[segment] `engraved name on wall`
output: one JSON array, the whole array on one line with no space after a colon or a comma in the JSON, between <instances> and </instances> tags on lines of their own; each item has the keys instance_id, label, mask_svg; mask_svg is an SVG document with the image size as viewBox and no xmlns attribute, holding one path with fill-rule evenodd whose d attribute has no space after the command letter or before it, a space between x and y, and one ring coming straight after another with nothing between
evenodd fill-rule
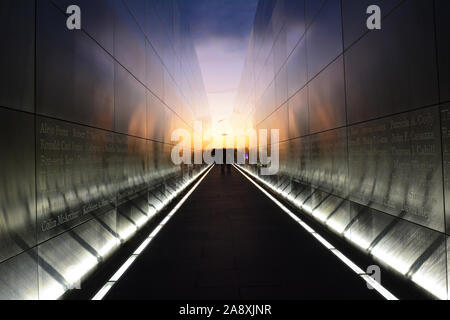
<instances>
[{"instance_id":1,"label":"engraved name on wall","mask_svg":"<svg viewBox=\"0 0 450 320\"><path fill-rule=\"evenodd\" d=\"M36 129L37 148L36 153L37 177L38 225L39 237L42 241L49 237L86 220L92 213L109 211L114 205L116 185L115 172L117 165L117 154L115 157L114 137L112 133L104 131L54 120L42 118L38 118Z\"/></svg>"}]
</instances>

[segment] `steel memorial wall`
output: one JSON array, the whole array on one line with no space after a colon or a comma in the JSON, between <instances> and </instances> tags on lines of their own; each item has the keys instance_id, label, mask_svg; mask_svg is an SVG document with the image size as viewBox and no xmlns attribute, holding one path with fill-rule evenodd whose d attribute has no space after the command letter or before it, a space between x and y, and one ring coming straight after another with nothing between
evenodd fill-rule
<instances>
[{"instance_id":1,"label":"steel memorial wall","mask_svg":"<svg viewBox=\"0 0 450 320\"><path fill-rule=\"evenodd\" d=\"M177 1L155 0L98 0L94 1L80 0L5 0L0 2L0 36L3 42L0 59L0 159L2 166L0 173L0 299L55 299L78 285L102 262L151 218L200 168L185 170L172 164L170 157L171 147L170 135L173 129L182 128L192 131L194 119L207 110L206 96L197 59L185 20L180 13ZM68 30L66 8L76 4L81 10L81 30Z\"/></svg>"},{"instance_id":2,"label":"steel memorial wall","mask_svg":"<svg viewBox=\"0 0 450 320\"><path fill-rule=\"evenodd\" d=\"M438 298L447 299L448 295L450 194L449 140L450 58L450 24L446 16L450 10L448 0L397 0L375 1L347 0L262 0L259 4L235 110L247 115L247 119L256 129L280 129L280 170L278 176L262 176L278 193L360 249ZM368 5L379 5L382 16L380 30L368 30L366 24ZM248 166L250 170L258 174L258 166Z\"/></svg>"}]
</instances>

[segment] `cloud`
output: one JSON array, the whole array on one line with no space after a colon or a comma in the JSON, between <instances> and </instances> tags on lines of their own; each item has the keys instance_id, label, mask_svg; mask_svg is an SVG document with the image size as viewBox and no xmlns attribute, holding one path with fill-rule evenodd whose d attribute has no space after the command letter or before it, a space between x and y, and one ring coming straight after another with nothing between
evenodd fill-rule
<instances>
[{"instance_id":1,"label":"cloud","mask_svg":"<svg viewBox=\"0 0 450 320\"><path fill-rule=\"evenodd\" d=\"M248 42L244 40L217 38L210 38L209 41L205 41L197 45L196 48L202 71L205 83L209 92L214 93L228 91L236 89L239 83L247 49Z\"/></svg>"},{"instance_id":2,"label":"cloud","mask_svg":"<svg viewBox=\"0 0 450 320\"><path fill-rule=\"evenodd\" d=\"M195 42L207 41L211 38L248 38L253 22L258 0L180 0L182 14L188 19L191 28L191 32Z\"/></svg>"},{"instance_id":3,"label":"cloud","mask_svg":"<svg viewBox=\"0 0 450 320\"><path fill-rule=\"evenodd\" d=\"M181 15L186 18L190 26L190 35L194 42L200 65L214 123L218 124L218 120L224 125L224 119L231 117L248 46L249 40L258 3L258 0L180 0L181 9Z\"/></svg>"}]
</instances>

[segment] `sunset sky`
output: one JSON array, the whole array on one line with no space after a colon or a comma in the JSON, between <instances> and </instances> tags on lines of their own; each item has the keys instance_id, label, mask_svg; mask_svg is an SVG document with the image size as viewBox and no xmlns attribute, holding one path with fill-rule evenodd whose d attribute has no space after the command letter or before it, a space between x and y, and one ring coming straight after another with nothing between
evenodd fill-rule
<instances>
[{"instance_id":1,"label":"sunset sky","mask_svg":"<svg viewBox=\"0 0 450 320\"><path fill-rule=\"evenodd\" d=\"M183 14L187 15L198 56L213 118L213 126L225 129L230 126L231 117L247 50L255 13L257 8L258 0L181 0Z\"/></svg>"}]
</instances>

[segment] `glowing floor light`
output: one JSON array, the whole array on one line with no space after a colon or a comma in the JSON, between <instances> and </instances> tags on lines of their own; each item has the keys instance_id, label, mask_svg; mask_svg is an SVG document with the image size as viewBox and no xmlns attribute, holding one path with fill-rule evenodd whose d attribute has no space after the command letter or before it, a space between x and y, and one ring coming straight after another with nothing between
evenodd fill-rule
<instances>
[{"instance_id":1,"label":"glowing floor light","mask_svg":"<svg viewBox=\"0 0 450 320\"><path fill-rule=\"evenodd\" d=\"M138 248L119 269L108 281L96 294L91 300L102 300L113 287L117 281L121 280L120 279L135 261L139 256L150 244L157 235L170 220L180 208L206 177L215 165L211 165L196 176L191 180L194 180L206 171L206 172L202 177L169 213L164 219L151 233L148 238L144 240Z\"/></svg>"},{"instance_id":2,"label":"glowing floor light","mask_svg":"<svg viewBox=\"0 0 450 320\"><path fill-rule=\"evenodd\" d=\"M383 297L388 300L398 300L398 298L396 297L380 284L367 274L347 257L343 253L338 250L321 236L312 228L293 213L285 206L268 192L255 182L250 176L256 180L262 182L267 185L262 179L245 169L234 165L235 168L246 178L276 204L295 221L314 237L343 263L348 266L351 270L369 284Z\"/></svg>"}]
</instances>

